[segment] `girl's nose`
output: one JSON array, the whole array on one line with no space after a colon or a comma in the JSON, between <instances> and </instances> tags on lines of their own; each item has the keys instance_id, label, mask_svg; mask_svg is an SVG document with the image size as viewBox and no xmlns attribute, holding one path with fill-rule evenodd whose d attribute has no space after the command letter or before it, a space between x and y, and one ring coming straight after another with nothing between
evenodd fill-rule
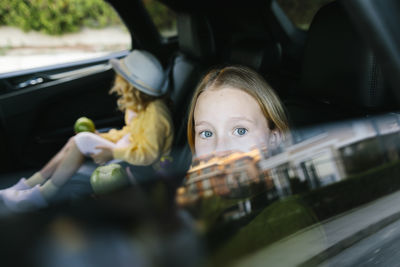
<instances>
[{"instance_id":1,"label":"girl's nose","mask_svg":"<svg viewBox=\"0 0 400 267\"><path fill-rule=\"evenodd\" d=\"M229 150L229 146L228 143L230 142L227 142L226 138L218 138L216 144L215 151L218 152L225 151Z\"/></svg>"}]
</instances>

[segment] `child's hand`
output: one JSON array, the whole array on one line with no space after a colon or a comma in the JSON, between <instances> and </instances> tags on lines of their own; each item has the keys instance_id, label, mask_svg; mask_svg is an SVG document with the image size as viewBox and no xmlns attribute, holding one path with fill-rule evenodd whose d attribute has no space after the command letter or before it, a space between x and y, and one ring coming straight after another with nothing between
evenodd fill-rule
<instances>
[{"instance_id":1,"label":"child's hand","mask_svg":"<svg viewBox=\"0 0 400 267\"><path fill-rule=\"evenodd\" d=\"M96 154L91 154L91 156L96 164L102 165L109 161L113 159L113 151L111 147L105 146L96 146L96 149L100 149L102 151Z\"/></svg>"}]
</instances>

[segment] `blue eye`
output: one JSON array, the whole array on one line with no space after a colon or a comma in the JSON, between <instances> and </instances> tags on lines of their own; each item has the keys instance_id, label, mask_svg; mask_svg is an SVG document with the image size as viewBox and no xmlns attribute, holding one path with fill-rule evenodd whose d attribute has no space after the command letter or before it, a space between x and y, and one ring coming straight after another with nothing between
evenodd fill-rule
<instances>
[{"instance_id":1,"label":"blue eye","mask_svg":"<svg viewBox=\"0 0 400 267\"><path fill-rule=\"evenodd\" d=\"M234 135L241 136L245 135L248 131L247 129L243 128L236 128L234 131Z\"/></svg>"},{"instance_id":2,"label":"blue eye","mask_svg":"<svg viewBox=\"0 0 400 267\"><path fill-rule=\"evenodd\" d=\"M212 137L213 133L210 131L204 131L200 132L200 137L205 139L208 138Z\"/></svg>"}]
</instances>

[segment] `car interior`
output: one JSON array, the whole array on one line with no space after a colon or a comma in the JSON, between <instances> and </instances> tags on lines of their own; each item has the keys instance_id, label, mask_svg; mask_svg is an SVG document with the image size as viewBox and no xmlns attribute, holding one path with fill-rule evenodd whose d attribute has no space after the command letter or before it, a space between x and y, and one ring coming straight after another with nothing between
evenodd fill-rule
<instances>
[{"instance_id":1,"label":"car interior","mask_svg":"<svg viewBox=\"0 0 400 267\"><path fill-rule=\"evenodd\" d=\"M174 157L174 166L181 170L181 179L190 164L191 156L186 141L186 114L193 90L204 73L212 67L233 64L242 64L257 70L274 88L284 103L291 123L294 140L302 140L302 128L314 125L393 111L397 107L392 88L382 74L380 66L371 48L357 30L340 2L334 1L323 6L315 15L307 32L296 29L275 1L252 1L252 5L243 6L239 1L214 3L208 2L212 8L205 3L188 5L182 1L172 1L164 0L163 4L176 12L178 33L176 37L164 38L159 34L141 1L131 1L135 8L135 16L132 17L126 2L109 1L118 12L132 35L132 47L146 49L158 56L165 68L170 68L170 94L173 104L173 118L175 126ZM102 58L0 75L1 87L1 151L2 173L6 173L8 177L19 176L43 165L66 141L73 134L71 126L78 117L83 115L93 119L98 129L121 127L123 122L122 114L115 109L115 97L107 94L113 79L113 71L107 63L109 57L122 57L128 52L121 52Z\"/></svg>"},{"instance_id":2,"label":"car interior","mask_svg":"<svg viewBox=\"0 0 400 267\"><path fill-rule=\"evenodd\" d=\"M187 112L192 94L199 80L211 67L239 64L254 68L270 83L284 103L290 122L294 143L302 141L308 133L303 129L323 124L373 116L397 111L398 104L392 83L383 75L381 62L376 56L373 48L354 22L342 2L334 0L320 8L313 18L309 30L305 31L296 28L284 13L275 0L255 0L244 6L242 1L202 1L164 0L160 1L175 12L177 17L177 36L167 38L161 37L140 0L130 1L107 0L119 14L129 30L132 38L132 48L146 49L158 57L166 69L170 68L170 95L173 105L172 111L175 128L175 137L172 151L175 185L180 183L191 164L192 156L186 140ZM28 175L41 166L64 144L73 133L72 125L77 118L83 115L93 119L98 129L123 126L123 116L116 108L115 97L107 94L115 74L107 63L112 56L120 58L127 54L126 51L97 59L0 75L0 139L1 185L5 187L14 183L23 175ZM41 77L40 83L28 83Z\"/></svg>"},{"instance_id":3,"label":"car interior","mask_svg":"<svg viewBox=\"0 0 400 267\"><path fill-rule=\"evenodd\" d=\"M194 86L206 69L216 65L233 64L241 64L257 70L275 89L285 104L295 139L301 140L301 129L309 126L371 116L392 111L396 108L396 102L391 89L382 74L379 64L370 47L356 30L344 8L336 0L322 7L315 15L302 45L303 51L293 57L289 48L300 45L287 43L266 29L250 32L241 25L227 25L214 13L203 16L188 13L178 14L178 33L179 55L174 59L173 74L180 73L181 76L173 76L172 99L182 114L174 115L177 132L176 141L179 145L184 144L186 136L184 115ZM184 84L189 79L192 83ZM233 19L227 19L231 24ZM223 32L217 32L223 28Z\"/></svg>"},{"instance_id":4,"label":"car interior","mask_svg":"<svg viewBox=\"0 0 400 267\"><path fill-rule=\"evenodd\" d=\"M294 127L300 129L307 126L367 117L392 111L396 106L391 88L383 76L378 62L371 49L356 30L342 6L335 2L321 8L314 17L309 29L305 45L300 79L295 94L284 100ZM294 138L301 139L301 129Z\"/></svg>"},{"instance_id":5,"label":"car interior","mask_svg":"<svg viewBox=\"0 0 400 267\"><path fill-rule=\"evenodd\" d=\"M186 142L186 116L192 93L197 83L207 70L213 67L231 64L241 64L257 70L274 88L284 103L291 125L294 142L301 141L305 134L301 129L309 126L388 112L396 108L395 98L389 84L385 80L372 50L356 29L341 3L334 1L323 6L315 15L307 32L296 29L275 1L252 1L253 5L244 6L239 2L233 1L228 5L224 2L205 4L188 5L180 1L164 0L164 4L177 13L177 37L163 38L159 34L141 1L133 1L136 8L134 19L127 10L131 10L125 2L110 1L131 32L133 48L147 49L159 57L165 68L170 68L170 97L173 103L173 118L175 126L175 137L173 151L174 169L180 169L180 180L190 165L191 154ZM121 52L107 57L86 61L13 73L1 76L2 138L1 154L2 170L9 177L17 177L43 165L66 141L73 134L71 126L78 117L83 115L93 119L98 129L105 129L123 126L122 114L115 109L115 97L107 94L113 79L113 71L107 63L109 57L122 57L128 52ZM4 184L11 183L14 178L3 179Z\"/></svg>"}]
</instances>

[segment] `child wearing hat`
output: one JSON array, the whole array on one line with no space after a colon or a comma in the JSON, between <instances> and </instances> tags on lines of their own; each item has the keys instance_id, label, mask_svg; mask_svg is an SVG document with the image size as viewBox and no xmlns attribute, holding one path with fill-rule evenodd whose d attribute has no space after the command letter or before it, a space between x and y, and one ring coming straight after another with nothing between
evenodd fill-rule
<instances>
[{"instance_id":1,"label":"child wearing hat","mask_svg":"<svg viewBox=\"0 0 400 267\"><path fill-rule=\"evenodd\" d=\"M0 197L9 209L17 212L33 210L48 206L49 201L56 195L59 190L71 177L77 171L84 161L85 157L91 157L95 163L102 165L113 160L118 160L127 162L133 165L144 166L155 164L161 157L169 154L173 139L173 125L170 112L162 97L167 93L168 85L168 76L157 59L151 53L141 50L134 50L121 60L113 59L109 61L116 73L115 82L109 93L116 93L119 97L117 102L119 109L125 113L125 126L121 129L113 129L105 133L97 133L83 132L73 136L61 150L40 170L27 179L23 178L16 184L9 188L0 191Z\"/></svg>"}]
</instances>

